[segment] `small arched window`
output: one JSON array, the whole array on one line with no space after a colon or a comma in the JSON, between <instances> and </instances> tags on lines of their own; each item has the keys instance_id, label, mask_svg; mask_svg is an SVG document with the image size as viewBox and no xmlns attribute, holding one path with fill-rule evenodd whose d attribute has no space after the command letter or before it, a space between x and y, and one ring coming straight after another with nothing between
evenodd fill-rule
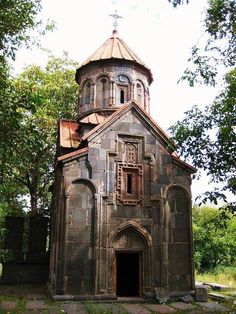
<instances>
[{"instance_id":1,"label":"small arched window","mask_svg":"<svg viewBox=\"0 0 236 314\"><path fill-rule=\"evenodd\" d=\"M125 93L123 89L121 89L120 92L120 103L123 104L124 104L125 100Z\"/></svg>"},{"instance_id":2,"label":"small arched window","mask_svg":"<svg viewBox=\"0 0 236 314\"><path fill-rule=\"evenodd\" d=\"M131 85L130 80L126 75L121 74L117 76L117 84L116 101L117 105L124 104L128 101L130 100L131 89Z\"/></svg>"}]
</instances>

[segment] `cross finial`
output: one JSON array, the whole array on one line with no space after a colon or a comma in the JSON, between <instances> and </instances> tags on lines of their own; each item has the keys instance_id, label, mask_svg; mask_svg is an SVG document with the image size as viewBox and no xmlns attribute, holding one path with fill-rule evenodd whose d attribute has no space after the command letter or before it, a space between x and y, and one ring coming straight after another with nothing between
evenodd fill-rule
<instances>
[{"instance_id":1,"label":"cross finial","mask_svg":"<svg viewBox=\"0 0 236 314\"><path fill-rule=\"evenodd\" d=\"M113 17L114 21L113 22L114 29L116 30L116 29L118 25L118 24L117 20L123 17L117 14L117 10L115 10L115 13L109 15L112 17Z\"/></svg>"}]
</instances>

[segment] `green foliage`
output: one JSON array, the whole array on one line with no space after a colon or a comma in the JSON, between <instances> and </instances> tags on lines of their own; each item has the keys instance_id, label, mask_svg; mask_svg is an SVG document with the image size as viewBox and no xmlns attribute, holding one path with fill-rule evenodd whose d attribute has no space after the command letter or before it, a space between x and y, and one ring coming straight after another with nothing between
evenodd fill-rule
<instances>
[{"instance_id":1,"label":"green foliage","mask_svg":"<svg viewBox=\"0 0 236 314\"><path fill-rule=\"evenodd\" d=\"M214 208L205 206L201 208L197 206L193 208L193 230L195 254L195 266L197 271L202 272L213 270L220 266L236 266L236 217L231 213Z\"/></svg>"},{"instance_id":2,"label":"green foliage","mask_svg":"<svg viewBox=\"0 0 236 314\"><path fill-rule=\"evenodd\" d=\"M181 79L187 81L191 87L198 83L214 86L222 82L221 75L229 66L231 69L229 73L225 75L225 88L219 95L212 104L202 109L195 107L185 113L185 117L182 121L178 121L170 129L183 157L189 159L192 164L197 168L205 170L209 178L211 183L219 184L224 188L217 188L213 191L206 191L201 200L205 203L208 201L216 203L221 199L227 201L225 192L229 191L236 195L236 179L235 175L236 171L235 159L236 147L236 83L236 69L234 69L236 57L236 0L208 0L208 5L205 13L204 22L204 34L203 38L207 42L200 42L192 48L191 56L188 61L190 65L185 71ZM181 5L185 1L177 0L169 1L175 6ZM235 201L228 205L231 210L236 210L236 203Z\"/></svg>"},{"instance_id":3,"label":"green foliage","mask_svg":"<svg viewBox=\"0 0 236 314\"><path fill-rule=\"evenodd\" d=\"M1 56L7 57L9 56L14 59L15 55L16 49L24 43L30 43L30 37L27 31L34 29L38 27L40 23L36 18L37 14L41 9L41 0L2 0L0 3L0 51L2 52Z\"/></svg>"},{"instance_id":4,"label":"green foliage","mask_svg":"<svg viewBox=\"0 0 236 314\"><path fill-rule=\"evenodd\" d=\"M1 126L0 133L0 218L0 221L5 214L12 214L21 213L22 209L25 205L25 201L21 196L26 194L27 189L24 185L19 186L15 180L9 180L12 175L11 170L11 166L13 158L12 153L12 148L16 146L19 139L19 132L22 128L22 122L24 118L23 113L20 108L24 105L19 99L16 88L10 76L8 62L9 58L14 59L16 50L23 45L29 46L34 40L29 31L36 30L39 35L43 34L48 30L53 29L53 24L48 23L45 27L42 22L36 18L41 9L41 0L2 0L0 3L0 122Z\"/></svg>"},{"instance_id":5,"label":"green foliage","mask_svg":"<svg viewBox=\"0 0 236 314\"><path fill-rule=\"evenodd\" d=\"M206 191L202 200L204 203L209 200L217 204L220 198L227 202L226 191L236 194L236 164L235 162L236 148L236 68L227 74L225 80L225 88L216 99L213 104L201 109L194 107L186 113L183 121L178 121L170 129L179 148L179 153L186 158L190 160L195 167L205 170L209 178L211 183L221 184L221 188L217 188L213 191ZM236 204L232 201L231 205L232 209L235 209Z\"/></svg>"},{"instance_id":6,"label":"green foliage","mask_svg":"<svg viewBox=\"0 0 236 314\"><path fill-rule=\"evenodd\" d=\"M227 67L231 67L235 65L236 55L236 0L209 0L204 19L204 29L206 41L194 46L189 60L190 66L185 71L181 79L189 82L190 86L194 86L195 83L198 83L215 86L219 80L219 73L222 72L222 66ZM184 1L177 0L171 1L174 6L185 3Z\"/></svg>"},{"instance_id":7,"label":"green foliage","mask_svg":"<svg viewBox=\"0 0 236 314\"><path fill-rule=\"evenodd\" d=\"M212 270L207 272L201 273L201 274L197 272L196 275L196 279L197 281L206 282L214 282L226 285L230 287L232 287L236 288L236 269L235 265L231 266L221 266L221 265Z\"/></svg>"},{"instance_id":8,"label":"green foliage","mask_svg":"<svg viewBox=\"0 0 236 314\"><path fill-rule=\"evenodd\" d=\"M0 262L2 263L13 262L15 259L15 255L13 251L5 249L6 250L2 249L4 250L0 250Z\"/></svg>"},{"instance_id":9,"label":"green foliage","mask_svg":"<svg viewBox=\"0 0 236 314\"><path fill-rule=\"evenodd\" d=\"M2 180L0 186L0 194L5 202L5 206L12 207L14 202L18 204L18 208L22 206L22 199L30 198L30 211L42 213L48 210L50 202L50 196L49 189L53 179L53 167L55 155L56 143L57 119L61 117L70 118L75 117L75 112L76 94L78 87L74 80L74 69L77 67L75 62L67 59L66 55L62 58L51 58L44 70L38 66L31 66L28 68L16 78L10 81L11 87L9 94L8 102L14 104L13 112L9 117L16 120L12 121L7 118L6 133L1 135L7 140L0 144L0 152ZM2 111L4 116L8 115L9 107L3 106Z\"/></svg>"}]
</instances>

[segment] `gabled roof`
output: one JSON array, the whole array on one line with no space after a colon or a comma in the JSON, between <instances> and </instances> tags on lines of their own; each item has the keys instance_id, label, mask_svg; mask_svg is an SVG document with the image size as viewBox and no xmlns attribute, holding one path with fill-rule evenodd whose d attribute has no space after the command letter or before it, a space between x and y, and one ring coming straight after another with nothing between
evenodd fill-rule
<instances>
[{"instance_id":1,"label":"gabled roof","mask_svg":"<svg viewBox=\"0 0 236 314\"><path fill-rule=\"evenodd\" d=\"M87 154L88 150L88 147L84 147L86 148L79 149L73 152L68 153L64 155L58 157L58 161L64 161L72 158L77 157L84 154Z\"/></svg>"},{"instance_id":2,"label":"gabled roof","mask_svg":"<svg viewBox=\"0 0 236 314\"><path fill-rule=\"evenodd\" d=\"M170 150L170 151L174 151L176 147L174 143L172 142L167 134L152 118L148 113L133 100L120 108L116 111L110 116L102 123L98 125L89 132L85 134L82 138L82 141L89 140L93 139L93 138L107 128L114 122L123 115L130 110L134 110L149 124L150 128L154 130L156 134L160 135L159 136L167 148L167 145Z\"/></svg>"},{"instance_id":3,"label":"gabled roof","mask_svg":"<svg viewBox=\"0 0 236 314\"><path fill-rule=\"evenodd\" d=\"M196 168L195 168L179 158L175 152L176 146L165 131L155 122L147 112L134 101L131 101L116 111L111 115L107 118L101 119L102 122L95 126L91 131L87 133L80 139L77 132L78 127L78 123L76 121L66 120L59 120L60 134L60 145L64 147L71 148L78 148L80 144L83 146L87 145L87 141L93 140L97 136L106 130L109 130L113 123L114 123L128 112L128 111L133 110L144 121L149 125L150 131L155 133L159 138L163 144L166 150L170 153L172 158L174 162L180 165L181 167L186 168L192 172L192 173L196 172ZM85 148L78 149L74 151L58 157L58 161L64 161L75 158L84 154L87 154L89 147L83 147ZM98 121L94 116L92 119L94 125L96 125ZM83 123L89 123L89 119L85 121Z\"/></svg>"},{"instance_id":4,"label":"gabled roof","mask_svg":"<svg viewBox=\"0 0 236 314\"><path fill-rule=\"evenodd\" d=\"M124 60L134 62L140 65L148 71L150 83L151 83L153 79L151 71L141 59L132 51L122 39L117 36L117 32L118 31L114 30L111 37L106 40L92 55L83 62L77 70L78 71L83 67L90 63L99 61L103 60L116 59Z\"/></svg>"},{"instance_id":5,"label":"gabled roof","mask_svg":"<svg viewBox=\"0 0 236 314\"><path fill-rule=\"evenodd\" d=\"M104 117L104 116L97 113L92 113L81 120L80 119L79 124L99 124L105 121L106 117Z\"/></svg>"},{"instance_id":6,"label":"gabled roof","mask_svg":"<svg viewBox=\"0 0 236 314\"><path fill-rule=\"evenodd\" d=\"M139 114L142 119L144 119L147 124L149 124L150 130L154 131L158 136L160 138L166 149L171 155L173 161L177 163L184 168L188 168L192 173L196 172L196 168L195 168L179 158L175 152L176 147L175 143L171 140L169 136L152 118L147 112L134 101L131 101L119 109L110 116L102 123L98 125L89 132L82 137L81 141L91 140L101 133L106 129L110 129L110 127L114 122L120 118L127 112L130 110L134 110L138 114Z\"/></svg>"}]
</instances>

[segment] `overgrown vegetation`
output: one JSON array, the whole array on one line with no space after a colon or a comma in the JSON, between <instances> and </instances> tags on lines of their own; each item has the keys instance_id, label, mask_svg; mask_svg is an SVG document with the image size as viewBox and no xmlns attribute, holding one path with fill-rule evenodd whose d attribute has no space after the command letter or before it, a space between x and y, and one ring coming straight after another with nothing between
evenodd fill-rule
<instances>
[{"instance_id":1,"label":"overgrown vegetation","mask_svg":"<svg viewBox=\"0 0 236 314\"><path fill-rule=\"evenodd\" d=\"M208 283L217 283L225 285L231 288L232 288L236 289L236 267L234 266L230 266L224 267L220 266L211 271L203 273L196 273L196 280L201 282Z\"/></svg>"},{"instance_id":2,"label":"overgrown vegetation","mask_svg":"<svg viewBox=\"0 0 236 314\"><path fill-rule=\"evenodd\" d=\"M219 278L222 272L228 279L231 275L231 279L235 284L236 278L236 216L229 212L206 206L201 207L195 206L193 209L193 231L195 255L195 268L198 274L207 273Z\"/></svg>"},{"instance_id":3,"label":"overgrown vegetation","mask_svg":"<svg viewBox=\"0 0 236 314\"><path fill-rule=\"evenodd\" d=\"M77 65L74 61L68 59L66 54L63 58L59 58L51 57L44 69L36 65L32 65L15 78L9 81L12 87L12 92L9 96L14 103L17 120L16 125L10 123L9 127L8 140L2 152L2 162L1 166L2 184L0 207L25 209L27 208L26 197L31 205L27 206L32 213L44 214L48 213L50 202L50 186L53 181L53 168L55 155L57 134L57 119L62 118L75 118L75 113L76 101L78 86L74 80L74 70ZM7 107L3 112L7 112Z\"/></svg>"}]
</instances>

